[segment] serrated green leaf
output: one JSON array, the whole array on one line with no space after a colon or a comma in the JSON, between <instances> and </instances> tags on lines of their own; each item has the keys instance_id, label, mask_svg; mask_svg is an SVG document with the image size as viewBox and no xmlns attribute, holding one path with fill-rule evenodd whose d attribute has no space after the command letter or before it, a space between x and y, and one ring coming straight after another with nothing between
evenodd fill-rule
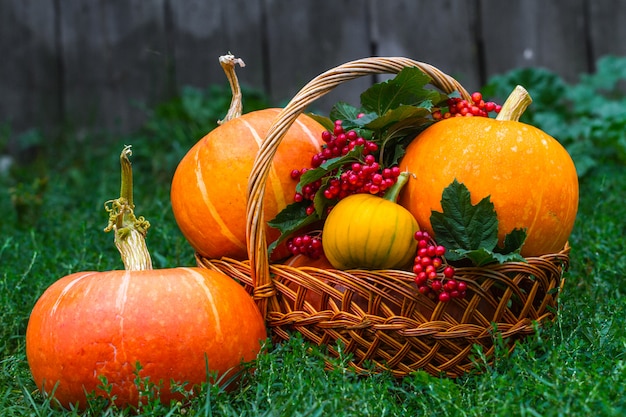
<instances>
[{"instance_id":1,"label":"serrated green leaf","mask_svg":"<svg viewBox=\"0 0 626 417\"><path fill-rule=\"evenodd\" d=\"M462 259L468 259L476 266L482 266L494 263L501 263L517 261L518 262L526 262L526 260L518 251L516 252L504 254L495 252L484 248L480 248L475 250L463 250L461 249L446 251L446 256L449 261L458 261Z\"/></svg>"},{"instance_id":2,"label":"serrated green leaf","mask_svg":"<svg viewBox=\"0 0 626 417\"><path fill-rule=\"evenodd\" d=\"M380 159L384 166L392 166L398 164L400 160L405 153L408 145L417 135L433 123L432 119L425 118L419 117L405 119L398 121L387 128L379 141L381 154Z\"/></svg>"},{"instance_id":3,"label":"serrated green leaf","mask_svg":"<svg viewBox=\"0 0 626 417\"><path fill-rule=\"evenodd\" d=\"M423 87L431 81L430 77L415 67L406 67L399 72L395 77L385 82L378 83L366 90L361 96L361 104L364 109L369 112L373 112L379 115L384 115L388 110L396 108L401 105L417 105L427 99L428 91Z\"/></svg>"},{"instance_id":4,"label":"serrated green leaf","mask_svg":"<svg viewBox=\"0 0 626 417\"><path fill-rule=\"evenodd\" d=\"M506 254L494 252L492 253L494 262L502 263L509 262L527 262L525 258L518 251L510 253L504 253Z\"/></svg>"},{"instance_id":5,"label":"serrated green leaf","mask_svg":"<svg viewBox=\"0 0 626 417\"><path fill-rule=\"evenodd\" d=\"M365 113L360 115L362 116L354 119L344 119L342 122L342 126L344 129L344 131L348 131L353 130L360 136L367 140L371 140L375 132L371 129L367 128L366 125L379 117L374 113Z\"/></svg>"},{"instance_id":6,"label":"serrated green leaf","mask_svg":"<svg viewBox=\"0 0 626 417\"><path fill-rule=\"evenodd\" d=\"M307 215L306 210L308 204L303 202L290 204L278 213L273 219L268 222L268 226L278 229L281 233L280 238L268 245L268 250L269 254L292 233L319 220L317 214Z\"/></svg>"},{"instance_id":7,"label":"serrated green leaf","mask_svg":"<svg viewBox=\"0 0 626 417\"><path fill-rule=\"evenodd\" d=\"M415 121L419 122L426 121L426 117L430 116L430 107L419 107L407 105L402 105L398 107L387 111L384 115L380 116L364 125L367 128L373 130L381 130L395 123L401 122L408 123Z\"/></svg>"},{"instance_id":8,"label":"serrated green leaf","mask_svg":"<svg viewBox=\"0 0 626 417\"><path fill-rule=\"evenodd\" d=\"M328 117L320 115L313 113L307 113L307 115L319 123L326 129L330 131L332 131L334 127L334 124L332 120Z\"/></svg>"},{"instance_id":9,"label":"serrated green leaf","mask_svg":"<svg viewBox=\"0 0 626 417\"><path fill-rule=\"evenodd\" d=\"M328 187L331 177L327 176L322 179L322 183L320 187L314 196L313 202L316 212L317 218L321 219L326 217L328 207L337 202L336 201L327 199L324 195L324 190Z\"/></svg>"},{"instance_id":10,"label":"serrated green leaf","mask_svg":"<svg viewBox=\"0 0 626 417\"><path fill-rule=\"evenodd\" d=\"M288 205L275 216L272 220L268 221L268 225L281 231L281 232L285 232L291 229L295 225L300 223L302 218L306 216L306 210L307 204L302 202L297 202Z\"/></svg>"},{"instance_id":11,"label":"serrated green leaf","mask_svg":"<svg viewBox=\"0 0 626 417\"><path fill-rule=\"evenodd\" d=\"M469 251L484 248L492 249L497 245L498 239L497 233L498 229L498 221L493 204L488 196L484 198L477 204L472 206L470 193L466 186L455 179L443 192L441 203L443 212L432 212L430 220L438 243L450 249L461 249Z\"/></svg>"},{"instance_id":12,"label":"serrated green leaf","mask_svg":"<svg viewBox=\"0 0 626 417\"><path fill-rule=\"evenodd\" d=\"M442 212L432 211L430 220L437 242L446 247L446 257L451 261L457 261L463 259L469 259L476 267L496 262L501 263L515 261L525 261L524 257L519 253L526 238L526 231L522 229L515 229L505 236L503 247L498 247L498 223L497 214L489 197L485 197L476 205L471 205L471 195L466 186L455 179L444 191L442 195Z\"/></svg>"},{"instance_id":13,"label":"serrated green leaf","mask_svg":"<svg viewBox=\"0 0 626 417\"><path fill-rule=\"evenodd\" d=\"M307 170L301 177L296 187L296 192L301 192L303 186L314 182L322 178L334 170L339 168L348 163L357 161L362 157L363 151L363 146L357 146L345 155L329 159L316 168Z\"/></svg>"},{"instance_id":14,"label":"serrated green leaf","mask_svg":"<svg viewBox=\"0 0 626 417\"><path fill-rule=\"evenodd\" d=\"M503 247L495 247L494 252L501 254L506 254L519 253L526 239L527 235L526 230L517 228L505 235Z\"/></svg>"},{"instance_id":15,"label":"serrated green leaf","mask_svg":"<svg viewBox=\"0 0 626 417\"><path fill-rule=\"evenodd\" d=\"M340 120L344 121L356 119L361 110L347 103L343 102L338 102L332 107L330 114L330 118L333 120Z\"/></svg>"},{"instance_id":16,"label":"serrated green leaf","mask_svg":"<svg viewBox=\"0 0 626 417\"><path fill-rule=\"evenodd\" d=\"M495 261L493 253L485 248L478 248L480 249L471 250L455 249L457 250L446 251L446 256L449 261L457 261L463 259L470 259L475 266L482 266L491 263Z\"/></svg>"}]
</instances>

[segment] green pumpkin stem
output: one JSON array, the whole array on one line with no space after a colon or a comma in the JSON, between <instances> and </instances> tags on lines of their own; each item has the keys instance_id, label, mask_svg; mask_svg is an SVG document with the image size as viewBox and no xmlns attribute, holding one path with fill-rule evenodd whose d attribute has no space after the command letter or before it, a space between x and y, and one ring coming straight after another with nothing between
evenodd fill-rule
<instances>
[{"instance_id":1,"label":"green pumpkin stem","mask_svg":"<svg viewBox=\"0 0 626 417\"><path fill-rule=\"evenodd\" d=\"M501 111L497 114L496 120L507 121L518 121L527 108L532 102L532 98L526 89L519 85L518 85L510 94L502 106Z\"/></svg>"},{"instance_id":2,"label":"green pumpkin stem","mask_svg":"<svg viewBox=\"0 0 626 417\"><path fill-rule=\"evenodd\" d=\"M127 145L123 150L120 157L121 167L121 186L119 198L105 202L105 209L109 214L109 222L104 231L109 232L113 229L115 233L114 240L115 244L120 254L126 270L131 271L152 269L152 261L145 242L145 237L150 224L143 216L137 218L134 213L132 167L129 158L132 154L131 146Z\"/></svg>"},{"instance_id":3,"label":"green pumpkin stem","mask_svg":"<svg viewBox=\"0 0 626 417\"><path fill-rule=\"evenodd\" d=\"M241 58L236 58L232 53L219 57L219 61L228 79L232 93L231 103L225 119L217 121L220 125L230 120L241 116L243 108L242 101L242 94L236 73L235 68L237 64L244 68L245 64Z\"/></svg>"},{"instance_id":4,"label":"green pumpkin stem","mask_svg":"<svg viewBox=\"0 0 626 417\"><path fill-rule=\"evenodd\" d=\"M407 171L400 173L395 184L391 188L387 189L383 196L384 199L396 203L399 197L400 192L404 186L408 181L411 174Z\"/></svg>"}]
</instances>

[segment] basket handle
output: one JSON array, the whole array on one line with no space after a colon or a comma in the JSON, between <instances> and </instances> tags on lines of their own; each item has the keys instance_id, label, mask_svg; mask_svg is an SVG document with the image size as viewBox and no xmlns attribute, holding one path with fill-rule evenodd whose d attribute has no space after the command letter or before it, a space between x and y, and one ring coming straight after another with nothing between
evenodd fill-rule
<instances>
[{"instance_id":1,"label":"basket handle","mask_svg":"<svg viewBox=\"0 0 626 417\"><path fill-rule=\"evenodd\" d=\"M470 98L468 92L453 78L429 64L402 57L371 57L345 63L318 75L302 88L281 111L272 125L256 156L248 183L247 218L247 247L250 264L251 276L254 289L253 295L263 316L266 317L267 311L275 311L279 309L275 295L275 291L269 271L269 263L263 218L264 206L263 198L272 160L283 137L297 118L310 104L344 82L364 76L383 73L396 74L406 67L416 67L431 77L431 84L447 93L457 91L466 99Z\"/></svg>"}]
</instances>

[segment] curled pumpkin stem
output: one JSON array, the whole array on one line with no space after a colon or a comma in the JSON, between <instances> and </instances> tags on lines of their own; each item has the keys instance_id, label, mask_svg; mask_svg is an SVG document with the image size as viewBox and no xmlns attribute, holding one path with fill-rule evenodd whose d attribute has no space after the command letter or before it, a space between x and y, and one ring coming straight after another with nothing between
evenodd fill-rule
<instances>
[{"instance_id":1,"label":"curled pumpkin stem","mask_svg":"<svg viewBox=\"0 0 626 417\"><path fill-rule=\"evenodd\" d=\"M145 237L150 224L143 216L136 217L134 213L132 173L132 167L129 158L132 154L131 146L125 146L120 156L121 168L121 186L119 198L105 202L105 209L109 215L109 221L104 230L106 232L115 231L114 242L119 251L126 270L130 271L137 270L152 270L151 258L145 242Z\"/></svg>"},{"instance_id":2,"label":"curled pumpkin stem","mask_svg":"<svg viewBox=\"0 0 626 417\"><path fill-rule=\"evenodd\" d=\"M518 121L527 108L532 102L532 98L526 89L519 85L511 92L511 93L506 100L496 118L496 120L509 121Z\"/></svg>"},{"instance_id":3,"label":"curled pumpkin stem","mask_svg":"<svg viewBox=\"0 0 626 417\"><path fill-rule=\"evenodd\" d=\"M245 64L241 58L237 58L231 54L220 56L219 61L228 79L232 93L231 103L225 119L217 121L220 125L230 120L241 116L243 107L242 102L242 94L236 73L235 68L237 64L244 68Z\"/></svg>"},{"instance_id":4,"label":"curled pumpkin stem","mask_svg":"<svg viewBox=\"0 0 626 417\"><path fill-rule=\"evenodd\" d=\"M386 191L383 197L384 199L392 202L397 203L398 198L400 193L403 188L407 183L409 179L412 174L407 171L400 173L395 184Z\"/></svg>"}]
</instances>

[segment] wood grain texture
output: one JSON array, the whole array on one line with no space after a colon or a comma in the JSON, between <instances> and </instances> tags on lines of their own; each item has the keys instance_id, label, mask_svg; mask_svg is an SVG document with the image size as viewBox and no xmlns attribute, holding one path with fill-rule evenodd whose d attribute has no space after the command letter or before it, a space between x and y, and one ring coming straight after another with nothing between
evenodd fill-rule
<instances>
[{"instance_id":1,"label":"wood grain texture","mask_svg":"<svg viewBox=\"0 0 626 417\"><path fill-rule=\"evenodd\" d=\"M186 84L200 88L227 82L217 60L219 56L229 51L243 58L247 65L237 73L242 84L266 92L275 105L283 105L314 76L348 61L369 56L403 56L430 63L456 78L469 90L477 90L491 76L517 68L535 66L546 68L560 75L568 82L575 82L581 73L592 71L599 56L626 54L626 30L621 23L626 14L626 7L617 0L556 0L549 2L534 0L515 1L481 0L454 1L400 0L385 2L378 0L303 0L296 2L285 0L192 0L181 2L170 0L113 0L36 2L32 0L3 0L0 4L0 47L4 58L0 66L0 123L10 122L14 136L36 126L51 132L69 122L79 132L102 131L129 132L141 125L147 116L140 106L149 107L178 93ZM326 113L338 99L356 104L362 91L376 80L386 79L382 75L360 79L343 85L315 103L311 109Z\"/></svg>"}]
</instances>

